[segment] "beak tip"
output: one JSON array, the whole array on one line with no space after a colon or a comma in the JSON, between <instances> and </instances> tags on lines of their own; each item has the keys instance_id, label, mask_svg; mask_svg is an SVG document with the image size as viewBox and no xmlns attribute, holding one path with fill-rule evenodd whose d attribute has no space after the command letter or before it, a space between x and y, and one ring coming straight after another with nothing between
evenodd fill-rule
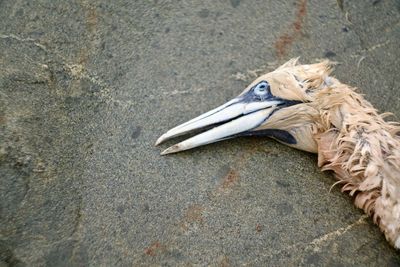
<instances>
[{"instance_id":1,"label":"beak tip","mask_svg":"<svg viewBox=\"0 0 400 267\"><path fill-rule=\"evenodd\" d=\"M157 146L163 142L164 141L165 141L164 135L163 135L159 137L155 143L155 146Z\"/></svg>"},{"instance_id":2,"label":"beak tip","mask_svg":"<svg viewBox=\"0 0 400 267\"><path fill-rule=\"evenodd\" d=\"M161 157L162 156L169 154L168 149L165 150L160 153Z\"/></svg>"},{"instance_id":3,"label":"beak tip","mask_svg":"<svg viewBox=\"0 0 400 267\"><path fill-rule=\"evenodd\" d=\"M178 152L182 150L180 146L177 144L178 145L174 145L168 148L162 152L161 151L161 155L165 155L174 153Z\"/></svg>"}]
</instances>

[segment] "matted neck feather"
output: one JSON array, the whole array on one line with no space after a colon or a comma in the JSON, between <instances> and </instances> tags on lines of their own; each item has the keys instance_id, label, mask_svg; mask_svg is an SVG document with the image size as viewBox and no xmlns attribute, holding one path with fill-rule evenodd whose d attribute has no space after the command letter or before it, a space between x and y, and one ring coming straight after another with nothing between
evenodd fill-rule
<instances>
[{"instance_id":1,"label":"matted neck feather","mask_svg":"<svg viewBox=\"0 0 400 267\"><path fill-rule=\"evenodd\" d=\"M320 113L319 129L315 136L318 144L318 165L324 170L333 170L339 184L343 184L342 190L355 197L355 205L365 211L368 215L373 216L374 221L384 233L388 241L397 248L400 248L400 140L398 135L400 128L397 123L383 121L386 114L379 115L375 108L353 89L335 79L331 78L330 85L318 92L315 103Z\"/></svg>"},{"instance_id":2,"label":"matted neck feather","mask_svg":"<svg viewBox=\"0 0 400 267\"><path fill-rule=\"evenodd\" d=\"M338 182L335 184L342 184L342 191L347 192L355 198L355 205L373 218L374 222L380 227L388 241L397 248L400 248L400 128L398 123L385 121L384 118L390 114L379 114L375 108L360 94L353 88L328 75L331 73L330 62L326 61L304 67L300 65L296 65L296 61L292 61L287 65L282 67L287 69L292 68L292 73L297 73L300 77L305 77L307 89L312 91L307 95L312 95L312 99L309 104L318 114L311 112L314 122L311 126L312 135L317 144L318 164L324 171L329 170L333 171ZM303 76L299 72L303 71Z\"/></svg>"}]
</instances>

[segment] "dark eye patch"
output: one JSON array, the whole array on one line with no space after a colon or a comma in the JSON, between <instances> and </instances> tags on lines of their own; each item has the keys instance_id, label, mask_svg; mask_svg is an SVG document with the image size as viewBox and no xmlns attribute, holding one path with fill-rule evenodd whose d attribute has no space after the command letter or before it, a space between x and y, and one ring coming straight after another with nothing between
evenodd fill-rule
<instances>
[{"instance_id":1,"label":"dark eye patch","mask_svg":"<svg viewBox=\"0 0 400 267\"><path fill-rule=\"evenodd\" d=\"M272 101L276 100L281 102L281 104L278 104L278 107L281 108L302 103L301 101L291 100L286 100L282 98L273 95L271 92L269 83L267 81L263 80L256 85L252 87L249 91L242 95L240 98L241 101L246 103L255 102L268 101ZM258 94L254 93L256 89L260 93Z\"/></svg>"},{"instance_id":2,"label":"dark eye patch","mask_svg":"<svg viewBox=\"0 0 400 267\"><path fill-rule=\"evenodd\" d=\"M247 102L258 101L263 101L267 99L272 99L273 97L272 93L271 95L270 87L267 81L263 80L264 81L261 81L250 89L243 97L243 100Z\"/></svg>"},{"instance_id":3,"label":"dark eye patch","mask_svg":"<svg viewBox=\"0 0 400 267\"><path fill-rule=\"evenodd\" d=\"M264 80L260 82L252 88L253 91L259 89L267 89L265 88L269 89L269 87L270 87L268 82Z\"/></svg>"}]
</instances>

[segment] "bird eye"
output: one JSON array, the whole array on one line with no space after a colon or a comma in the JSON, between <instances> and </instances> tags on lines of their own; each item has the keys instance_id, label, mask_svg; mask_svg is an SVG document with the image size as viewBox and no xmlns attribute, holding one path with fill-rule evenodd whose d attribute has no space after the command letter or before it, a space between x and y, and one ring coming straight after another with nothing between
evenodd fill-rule
<instances>
[{"instance_id":1,"label":"bird eye","mask_svg":"<svg viewBox=\"0 0 400 267\"><path fill-rule=\"evenodd\" d=\"M254 93L259 96L263 96L267 94L268 94L268 88L269 86L267 82L263 81L264 82L260 82L256 87L255 86Z\"/></svg>"}]
</instances>

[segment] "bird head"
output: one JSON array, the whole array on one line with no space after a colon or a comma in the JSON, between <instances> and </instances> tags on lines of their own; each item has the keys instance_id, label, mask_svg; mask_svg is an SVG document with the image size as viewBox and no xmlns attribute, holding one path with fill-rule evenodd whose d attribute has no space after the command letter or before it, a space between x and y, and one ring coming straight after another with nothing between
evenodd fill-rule
<instances>
[{"instance_id":1,"label":"bird head","mask_svg":"<svg viewBox=\"0 0 400 267\"><path fill-rule=\"evenodd\" d=\"M174 137L205 129L207 130L165 150L162 154L174 153L211 143L240 136L266 136L271 137L287 145L306 151L317 152L317 145L313 137L319 112L316 103L318 92L329 83L330 61L324 61L316 64L306 65L297 65L297 59L292 59L274 71L261 76L252 82L243 92L233 99L222 105L174 128L165 133L157 140L156 145Z\"/></svg>"}]
</instances>

